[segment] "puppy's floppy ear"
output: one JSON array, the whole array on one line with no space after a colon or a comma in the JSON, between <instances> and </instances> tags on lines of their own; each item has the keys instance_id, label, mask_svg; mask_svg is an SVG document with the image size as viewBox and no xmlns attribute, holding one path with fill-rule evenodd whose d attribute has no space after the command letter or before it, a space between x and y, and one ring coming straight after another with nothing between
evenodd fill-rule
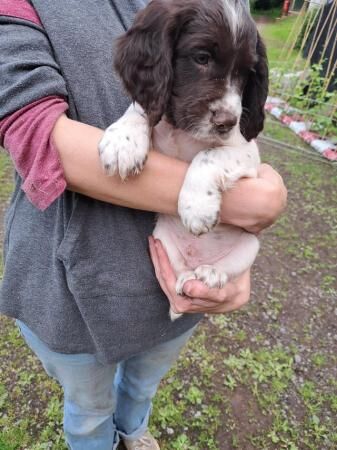
<instances>
[{"instance_id":1,"label":"puppy's floppy ear","mask_svg":"<svg viewBox=\"0 0 337 450\"><path fill-rule=\"evenodd\" d=\"M171 15L164 0L158 0L151 3L137 15L134 23L127 33L118 40L115 61L115 67L132 99L140 104L148 115L150 126L156 125L164 114L171 91L173 74L172 63L173 41L172 36Z\"/></svg>"},{"instance_id":2,"label":"puppy's floppy ear","mask_svg":"<svg viewBox=\"0 0 337 450\"><path fill-rule=\"evenodd\" d=\"M254 70L250 73L249 78L244 90L242 100L242 105L244 109L241 122L241 132L248 141L256 137L263 128L265 116L264 107L268 93L268 64L265 46L259 34L258 33L256 50L258 59L255 65Z\"/></svg>"}]
</instances>

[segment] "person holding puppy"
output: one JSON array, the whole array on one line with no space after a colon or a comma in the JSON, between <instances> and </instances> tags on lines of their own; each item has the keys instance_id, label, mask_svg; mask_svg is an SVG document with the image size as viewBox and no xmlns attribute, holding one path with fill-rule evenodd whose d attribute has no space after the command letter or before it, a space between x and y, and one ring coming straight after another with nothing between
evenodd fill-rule
<instances>
[{"instance_id":1,"label":"person holding puppy","mask_svg":"<svg viewBox=\"0 0 337 450\"><path fill-rule=\"evenodd\" d=\"M209 289L199 281L186 282L183 296L175 295L175 277L161 243L150 238L151 261L148 251L148 239L154 226L155 212L177 214L177 202L188 164L151 151L143 173L122 183L118 177L107 177L102 173L97 148L105 128L123 114L129 102L111 69L113 64L113 41L130 27L137 11L146 4L143 0L108 0L101 2L86 0L69 4L69 0L0 0L0 143L10 154L15 167L15 189L7 212L4 248L5 267L0 296L0 312L16 319L26 341L41 361L47 373L58 380L64 390L64 428L66 441L72 450L110 450L117 447L120 437L128 449L159 449L158 444L147 429L152 400L161 379L173 364L204 313L221 314L240 308L248 302L250 293L250 272L244 274L221 289ZM257 233L274 222L285 206L286 190L280 176L269 165L261 165L258 179L240 180L235 189L223 195L221 220ZM167 297L175 311L185 313L182 318L172 323L169 318Z\"/></svg>"}]
</instances>

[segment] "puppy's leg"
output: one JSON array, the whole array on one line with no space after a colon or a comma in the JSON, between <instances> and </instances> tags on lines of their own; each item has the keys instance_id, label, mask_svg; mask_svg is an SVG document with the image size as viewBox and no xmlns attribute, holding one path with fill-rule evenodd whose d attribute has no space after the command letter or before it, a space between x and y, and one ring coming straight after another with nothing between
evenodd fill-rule
<instances>
[{"instance_id":1,"label":"puppy's leg","mask_svg":"<svg viewBox=\"0 0 337 450\"><path fill-rule=\"evenodd\" d=\"M230 253L223 258L212 265L202 265L196 268L194 271L195 278L205 283L210 288L220 288L224 287L228 280L241 274L247 270L253 263L257 255L259 248L259 242L255 235L249 233L245 233L237 244L233 248ZM221 240L218 244L221 245Z\"/></svg>"},{"instance_id":2,"label":"puppy's leg","mask_svg":"<svg viewBox=\"0 0 337 450\"><path fill-rule=\"evenodd\" d=\"M186 229L196 236L210 231L218 224L221 204L221 195L222 191L230 187L232 182L229 176L229 169L227 177L225 170L226 166L226 154L222 148L218 148L199 152L192 161L187 171L183 185L179 195L178 206L178 213Z\"/></svg>"},{"instance_id":3,"label":"puppy's leg","mask_svg":"<svg viewBox=\"0 0 337 450\"><path fill-rule=\"evenodd\" d=\"M206 150L198 153L192 161L186 174L182 188L179 195L178 206L178 213L183 223L187 230L196 235L208 232L218 223L221 201L221 192L219 180L223 172L215 163L213 150Z\"/></svg>"},{"instance_id":4,"label":"puppy's leg","mask_svg":"<svg viewBox=\"0 0 337 450\"><path fill-rule=\"evenodd\" d=\"M187 230L196 235L206 233L213 229L219 221L219 217L221 204L221 196L222 192L232 187L237 180L242 177L257 177L257 168L247 167L239 164L239 162L227 148L222 147L199 152L192 161L187 171L183 185L179 195L178 208L179 215L183 223Z\"/></svg>"},{"instance_id":5,"label":"puppy's leg","mask_svg":"<svg viewBox=\"0 0 337 450\"><path fill-rule=\"evenodd\" d=\"M130 175L136 175L141 172L146 161L150 145L150 136L151 132L146 115L140 106L136 104L132 104L123 116L116 122L107 128L99 144L99 152L102 165L106 174L111 176L118 174L123 179Z\"/></svg>"},{"instance_id":6,"label":"puppy's leg","mask_svg":"<svg viewBox=\"0 0 337 450\"><path fill-rule=\"evenodd\" d=\"M256 236L249 233L245 233L238 244L234 247L230 253L220 260L215 263L212 267L215 273L214 277L204 276L202 280L210 287L222 287L226 284L227 280L232 279L240 275L250 268L254 262L259 250L259 242ZM218 284L214 286L214 282L217 278L221 281ZM199 268L194 271L197 272Z\"/></svg>"}]
</instances>

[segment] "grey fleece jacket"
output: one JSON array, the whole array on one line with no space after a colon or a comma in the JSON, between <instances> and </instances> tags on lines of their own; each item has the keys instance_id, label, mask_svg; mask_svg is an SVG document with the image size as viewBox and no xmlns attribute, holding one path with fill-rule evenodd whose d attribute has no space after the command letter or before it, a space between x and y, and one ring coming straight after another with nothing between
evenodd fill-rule
<instances>
[{"instance_id":1,"label":"grey fleece jacket","mask_svg":"<svg viewBox=\"0 0 337 450\"><path fill-rule=\"evenodd\" d=\"M54 351L65 353L94 353L103 362L116 362L180 335L195 325L200 319L201 315L186 315L172 324L168 315L168 302L158 285L148 253L147 238L153 230L155 218L154 214L111 205L67 191L44 212L39 211L29 202L20 188L22 181L16 174L16 185L6 217L5 253L5 270L0 292L0 312L23 321ZM104 129L122 115L129 103L118 80L113 73L113 41L131 25L135 12L147 3L142 0L30 0L44 27L11 17L0 16L0 119L34 101L49 95L59 95L68 99L70 118Z\"/></svg>"}]
</instances>

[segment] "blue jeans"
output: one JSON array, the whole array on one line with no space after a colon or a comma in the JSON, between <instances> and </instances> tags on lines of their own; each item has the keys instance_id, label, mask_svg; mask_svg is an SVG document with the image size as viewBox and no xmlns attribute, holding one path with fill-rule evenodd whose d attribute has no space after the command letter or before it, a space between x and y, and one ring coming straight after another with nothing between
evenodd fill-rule
<instances>
[{"instance_id":1,"label":"blue jeans","mask_svg":"<svg viewBox=\"0 0 337 450\"><path fill-rule=\"evenodd\" d=\"M66 441L71 450L112 450L118 447L119 437L131 439L136 439L143 435L147 428L151 409L151 401L157 390L160 381L177 359L182 348L193 333L193 329L175 339L157 346L150 350L130 358L118 364L105 365L99 362L94 355L86 354L64 354L53 352L22 322L17 321L23 336L29 346L39 358L48 374L56 379L62 385L64 392L64 429Z\"/></svg>"}]
</instances>

